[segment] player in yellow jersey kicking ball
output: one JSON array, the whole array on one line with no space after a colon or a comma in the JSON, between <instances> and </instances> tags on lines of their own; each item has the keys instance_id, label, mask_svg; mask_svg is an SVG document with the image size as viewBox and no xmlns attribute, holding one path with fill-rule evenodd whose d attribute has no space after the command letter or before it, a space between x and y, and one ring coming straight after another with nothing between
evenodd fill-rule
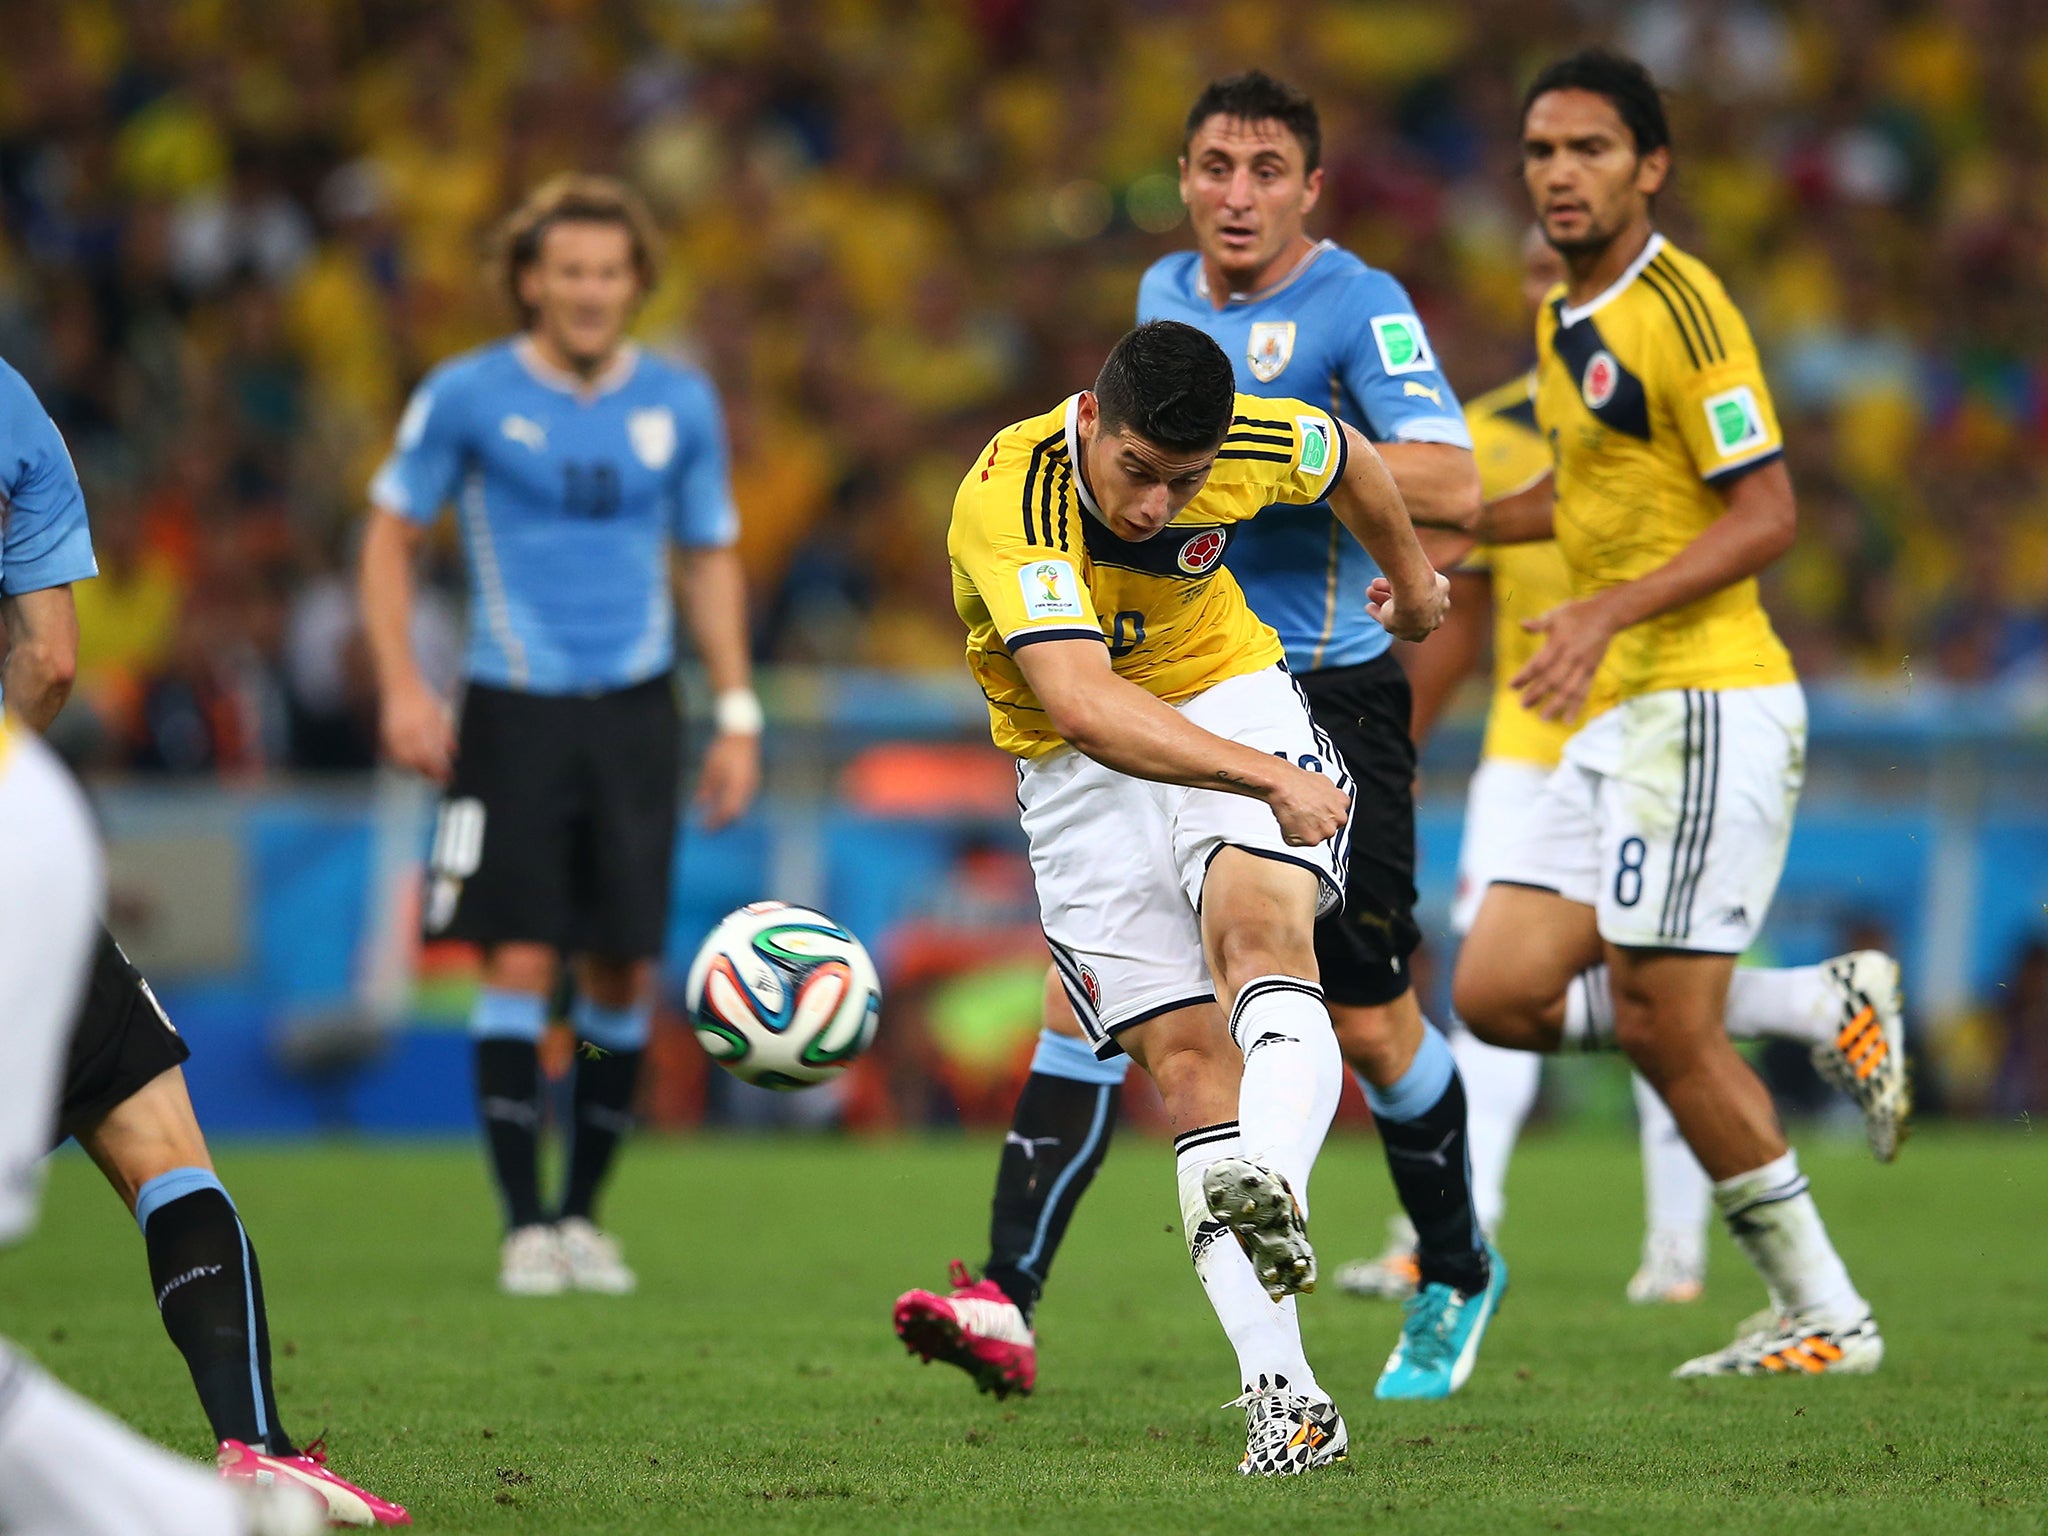
<instances>
[{"instance_id":1,"label":"player in yellow jersey kicking ball","mask_svg":"<svg viewBox=\"0 0 2048 1536\"><path fill-rule=\"evenodd\" d=\"M1242 1472L1292 1474L1342 1457L1346 1430L1304 1356L1291 1296L1316 1280L1305 1228L1308 1178L1338 1100L1343 1066L1317 977L1313 923L1342 896L1350 797L1349 771L1311 718L1273 631L1252 614L1223 560L1236 526L1270 506L1325 501L1386 573L1370 593L1375 614L1393 634L1418 640L1440 624L1448 589L1419 546L1399 493L1370 443L1321 409L1299 401L1240 395L1221 347L1195 327L1163 320L1134 329L1113 350L1093 388L998 434L961 484L949 536L956 606L968 630L968 663L989 701L994 742L1018 757L1018 795L1050 951L1079 1021L1097 1055L1129 1054L1154 1078L1173 1120L1185 1237L1203 1286L1237 1354L1249 1437ZM898 1303L898 1332L926 1358L954 1352L961 1300L912 1292Z\"/></svg>"},{"instance_id":2,"label":"player in yellow jersey kicking ball","mask_svg":"<svg viewBox=\"0 0 2048 1536\"><path fill-rule=\"evenodd\" d=\"M1453 609L1439 634L1401 657L1414 690L1414 738L1423 742L1455 687L1480 663L1491 631L1493 687L1479 763L1469 784L1451 926L1467 934L1500 858L1535 805L1576 727L1524 707L1511 681L1542 646L1526 625L1571 599L1571 575L1554 541L1483 546L1451 574ZM1864 1006L1855 980L1860 973L1882 981L1895 963L1867 951L1789 970L1739 969L1731 980L1726 1025L1733 1038L1768 1036L1809 1044L1823 1068L1848 1069L1881 1158L1897 1145L1895 1062L1858 1080L1837 1038ZM1638 1072L1634 1077L1645 1191L1646 1223L1641 1263L1626 1288L1636 1303L1689 1302L1702 1295L1712 1187L1662 1100ZM1491 1046L1461 1028L1450 1038L1469 1103L1469 1143L1474 1207L1484 1231L1494 1237L1504 1212L1507 1164L1537 1091L1541 1057ZM1497 519L1513 517L1516 497L1541 516L1551 493L1551 449L1536 424L1533 371L1474 399L1465 407L1485 496ZM1398 1300L1415 1290L1414 1230L1398 1218L1381 1257L1342 1266L1336 1283L1354 1294ZM1565 275L1563 261L1536 228L1523 243L1524 294L1532 316ZM1612 1029L1591 1033L1591 1043L1612 1045ZM1604 978L1594 976L1591 990L1605 997Z\"/></svg>"},{"instance_id":3,"label":"player in yellow jersey kicking ball","mask_svg":"<svg viewBox=\"0 0 2048 1536\"><path fill-rule=\"evenodd\" d=\"M1572 600L1529 622L1543 646L1512 678L1524 705L1551 719L1584 720L1515 839L1503 849L1456 970L1454 1006L1473 1032L1497 1045L1548 1051L1608 1029L1665 1101L1708 1176L1729 1233L1766 1282L1771 1321L1680 1367L1678 1375L1868 1373L1883 1359L1878 1325L1829 1239L1762 1083L1733 1048L1724 1022L1737 958L1760 928L1782 870L1805 763L1807 716L1793 668L1759 601L1755 576L1791 545L1797 513L1767 386L1746 325L1710 271L1655 232L1651 204L1670 171L1669 135L1656 85L1636 62L1591 51L1549 66L1524 98L1523 173L1545 237L1565 260L1567 280L1538 315L1535 414L1554 457L1554 508L1514 497L1489 510L1482 533L1495 542L1554 536L1571 578ZM1884 1044L1843 1057L1855 1065L1900 1059L1895 966L1856 967L1844 987L1859 994L1842 1034Z\"/></svg>"}]
</instances>

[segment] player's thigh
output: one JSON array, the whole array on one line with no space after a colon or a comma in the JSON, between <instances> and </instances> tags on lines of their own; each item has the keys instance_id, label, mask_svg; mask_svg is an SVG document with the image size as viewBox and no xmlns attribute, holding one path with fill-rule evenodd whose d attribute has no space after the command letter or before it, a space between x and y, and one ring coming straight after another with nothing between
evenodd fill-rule
<instances>
[{"instance_id":1,"label":"player's thigh","mask_svg":"<svg viewBox=\"0 0 2048 1536\"><path fill-rule=\"evenodd\" d=\"M520 943L561 946L567 943L573 833L583 812L587 792L578 775L577 743L586 726L588 700L527 694L471 684L462 703L455 768L439 809L429 853L423 925L427 939L460 939L486 946Z\"/></svg>"},{"instance_id":2,"label":"player's thigh","mask_svg":"<svg viewBox=\"0 0 2048 1536\"><path fill-rule=\"evenodd\" d=\"M1325 996L1336 1006L1375 1008L1392 1003L1410 989L1409 961L1421 939L1415 916L1416 835L1413 790L1417 762L1410 733L1412 693L1405 673L1390 653L1358 666L1307 673L1298 678L1317 726L1328 736L1349 769L1354 784L1342 911L1329 913L1318 926L1315 943Z\"/></svg>"},{"instance_id":3,"label":"player's thigh","mask_svg":"<svg viewBox=\"0 0 2048 1536\"><path fill-rule=\"evenodd\" d=\"M592 701L592 728L584 744L588 793L571 940L577 951L608 960L631 961L658 956L664 947L679 818L682 762L682 728L671 679L666 675Z\"/></svg>"},{"instance_id":4,"label":"player's thigh","mask_svg":"<svg viewBox=\"0 0 2048 1536\"><path fill-rule=\"evenodd\" d=\"M1602 718L1614 722L1612 755L1597 795L1601 869L1597 898L1601 936L1618 947L1735 955L1749 947L1766 917L1784 866L1805 761L1806 719L1803 696L1796 684L1744 690L1671 690L1630 699Z\"/></svg>"},{"instance_id":5,"label":"player's thigh","mask_svg":"<svg viewBox=\"0 0 2048 1536\"><path fill-rule=\"evenodd\" d=\"M1049 965L1046 973L1042 1003L1042 1028L1053 1033L1076 1039L1084 1038L1082 1029L1067 996L1057 967Z\"/></svg>"},{"instance_id":6,"label":"player's thigh","mask_svg":"<svg viewBox=\"0 0 2048 1536\"><path fill-rule=\"evenodd\" d=\"M97 935L86 988L72 1035L62 1091L57 1138L76 1137L84 1144L88 1133L118 1108L188 1060L190 1051L145 980L103 926Z\"/></svg>"},{"instance_id":7,"label":"player's thigh","mask_svg":"<svg viewBox=\"0 0 2048 1536\"><path fill-rule=\"evenodd\" d=\"M1607 945L1606 952L1614 1011L1616 1042L1656 1085L1679 1073L1706 1052L1729 1049L1724 1022L1728 991L1738 956L1667 949L1638 949Z\"/></svg>"},{"instance_id":8,"label":"player's thigh","mask_svg":"<svg viewBox=\"0 0 2048 1536\"><path fill-rule=\"evenodd\" d=\"M1172 857L1171 829L1159 787L1117 773L1068 748L1020 764L1018 796L1045 933L1056 973L1084 1037L1104 1059L1118 1054L1117 1033L1168 1012L1214 1001L1214 990L1204 961L1196 915L1183 892Z\"/></svg>"},{"instance_id":9,"label":"player's thigh","mask_svg":"<svg viewBox=\"0 0 2048 1536\"><path fill-rule=\"evenodd\" d=\"M1546 888L1497 882L1488 887L1472 926L1462 943L1452 985L1453 1007L1458 1017L1484 1042L1521 1049L1547 1049L1555 1046L1565 992L1575 975L1600 962L1602 953L1594 908Z\"/></svg>"},{"instance_id":10,"label":"player's thigh","mask_svg":"<svg viewBox=\"0 0 2048 1536\"><path fill-rule=\"evenodd\" d=\"M1205 952L1221 1005L1232 1008L1239 990L1256 977L1278 975L1317 979L1313 921L1325 887L1318 872L1299 864L1265 857L1233 844L1223 844L1207 864L1199 914Z\"/></svg>"},{"instance_id":11,"label":"player's thigh","mask_svg":"<svg viewBox=\"0 0 2048 1536\"><path fill-rule=\"evenodd\" d=\"M40 1167L56 1118L63 1068L88 965L102 887L101 853L81 794L42 742L16 730L0 741L0 865L8 874L0 883L0 1119L0 1244L13 1240L32 1226L40 1191Z\"/></svg>"},{"instance_id":12,"label":"player's thigh","mask_svg":"<svg viewBox=\"0 0 2048 1536\"><path fill-rule=\"evenodd\" d=\"M142 1086L89 1126L73 1134L133 1212L140 1189L151 1180L181 1167L212 1168L210 1157L181 1069L173 1066Z\"/></svg>"}]
</instances>

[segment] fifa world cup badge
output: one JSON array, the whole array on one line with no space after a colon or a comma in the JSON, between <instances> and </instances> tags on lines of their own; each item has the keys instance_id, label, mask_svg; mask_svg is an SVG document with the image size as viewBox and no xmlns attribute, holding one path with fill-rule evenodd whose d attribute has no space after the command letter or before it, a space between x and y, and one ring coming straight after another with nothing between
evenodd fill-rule
<instances>
[{"instance_id":1,"label":"fifa world cup badge","mask_svg":"<svg viewBox=\"0 0 2048 1536\"><path fill-rule=\"evenodd\" d=\"M1257 322L1251 326L1248 340L1247 361L1255 378L1262 383L1269 383L1278 377L1289 364L1294 346L1296 329L1295 322Z\"/></svg>"}]
</instances>

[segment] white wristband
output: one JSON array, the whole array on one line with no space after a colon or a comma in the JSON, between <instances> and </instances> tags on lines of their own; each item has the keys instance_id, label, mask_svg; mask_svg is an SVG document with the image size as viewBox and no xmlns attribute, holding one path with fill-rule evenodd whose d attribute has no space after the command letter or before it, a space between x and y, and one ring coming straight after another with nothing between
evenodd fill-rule
<instances>
[{"instance_id":1,"label":"white wristband","mask_svg":"<svg viewBox=\"0 0 2048 1536\"><path fill-rule=\"evenodd\" d=\"M765 721L764 712L756 694L749 688L736 688L721 692L715 697L714 718L718 734L751 735L758 736L763 732Z\"/></svg>"}]
</instances>

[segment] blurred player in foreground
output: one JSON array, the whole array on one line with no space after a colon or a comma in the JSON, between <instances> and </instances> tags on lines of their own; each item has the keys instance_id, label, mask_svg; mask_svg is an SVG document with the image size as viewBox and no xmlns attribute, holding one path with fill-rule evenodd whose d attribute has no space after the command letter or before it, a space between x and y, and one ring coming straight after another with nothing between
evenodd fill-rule
<instances>
[{"instance_id":1,"label":"blurred player in foreground","mask_svg":"<svg viewBox=\"0 0 2048 1536\"><path fill-rule=\"evenodd\" d=\"M482 945L483 981L471 1018L479 1109L507 1224L498 1284L509 1295L631 1291L636 1279L595 1219L597 1197L630 1119L666 931L681 770L681 730L673 684L675 588L716 695L717 733L702 764L699 804L714 829L744 812L758 784L761 711L750 685L742 580L720 402L705 377L634 346L626 329L654 279L655 233L640 200L618 182L567 176L542 185L506 225L502 271L522 332L442 364L418 387L399 426L395 451L376 476L360 574L367 635L380 693L383 746L390 759L446 786L430 856L424 918L428 935ZM410 637L414 557L443 507L457 505L469 571L471 623L459 733L418 669ZM577 1059L566 1187L557 1206L543 1206L537 1166L543 1106L538 1051L562 957L575 957Z\"/></svg>"},{"instance_id":2,"label":"blurred player in foreground","mask_svg":"<svg viewBox=\"0 0 2048 1536\"><path fill-rule=\"evenodd\" d=\"M1483 548L1452 574L1453 610L1437 637L1403 656L1415 688L1415 736L1419 746L1459 683L1481 659L1491 629L1494 683L1480 762L1470 782L1452 920L1458 934L1468 932L1501 851L1512 844L1575 728L1524 707L1510 681L1536 653L1541 642L1525 625L1571 599L1570 576L1553 541L1540 541ZM1661 1099L1638 1072L1634 1077L1644 1172L1646 1225L1641 1263L1626 1287L1636 1303L1690 1302L1702 1294L1712 1187ZM1818 1056L1839 1057L1837 1036L1864 1006L1851 981L1857 968L1890 963L1852 953L1797 973L1738 970L1731 982L1727 1027L1733 1037L1774 1036L1808 1043ZM1489 1236L1499 1230L1508 1162L1537 1090L1541 1057L1488 1045L1460 1027L1451 1038L1470 1101L1472 1173L1475 1204ZM1536 426L1533 372L1487 393L1467 408L1487 503L1493 507L1519 496L1545 501L1550 495L1551 451ZM1413 1233L1397 1229L1381 1258L1344 1266L1337 1284L1354 1293L1398 1300L1414 1289ZM1533 314L1565 275L1563 261L1534 228L1524 244L1524 293ZM1894 1075L1880 1043L1879 1066L1860 1093L1875 1147L1896 1146L1896 1127L1885 1123L1892 1102L1876 1088ZM1791 974L1805 977L1806 1015L1777 1014Z\"/></svg>"},{"instance_id":3,"label":"blurred player in foreground","mask_svg":"<svg viewBox=\"0 0 2048 1536\"><path fill-rule=\"evenodd\" d=\"M102 858L83 797L41 740L19 722L48 723L67 695L77 639L68 584L95 574L76 477L58 433L18 374L0 365L0 612L9 641L0 672L9 711L0 718L0 1005L0 1247L21 1239L35 1223L45 1156L62 1099L73 1093L66 1066L66 1044L93 1031L79 1013L96 946L103 956L113 947L95 918L102 899ZM287 1472L284 1489L231 1486L151 1444L54 1382L0 1339L0 1530L54 1536L210 1536L319 1529L325 1504ZM148 1210L139 1210L168 1329L188 1355L209 1411L207 1346L190 1335L201 1314L171 1306L170 1291L224 1292L242 1277L247 1240L237 1233L232 1253L204 1247L183 1251L181 1273L160 1269L167 1252ZM104 1171L135 1207L134 1181L150 1154L113 1132L91 1148ZM227 1329L241 1341L245 1399L254 1368L246 1308L261 1309L260 1292L239 1295ZM151 1120L147 1092L106 1116ZM69 1077L76 1077L79 1052L73 1044Z\"/></svg>"},{"instance_id":4,"label":"blurred player in foreground","mask_svg":"<svg viewBox=\"0 0 2048 1536\"><path fill-rule=\"evenodd\" d=\"M1375 1390L1379 1398L1446 1397L1466 1380L1504 1285L1486 1248L1467 1177L1465 1093L1444 1036L1420 1013L1407 968L1417 942L1410 688L1384 628L1367 611L1374 561L1324 505L1278 506L1243 528L1227 558L1254 612L1275 629L1317 725L1332 738L1358 781L1344 904L1316 926L1319 974L1341 1047L1373 1110L1390 1176L1419 1240L1421 1287ZM1304 228L1322 190L1320 119L1306 95L1256 71L1210 84L1186 118L1180 180L1198 248L1161 259L1140 284L1138 320L1173 319L1200 328L1223 346L1244 394L1276 398L1309 394L1374 443L1415 524L1455 553L1480 504L1469 434L1409 297L1397 281ZM1045 1028L999 1164L985 1274L1018 1309L1027 1328L1066 1227L1107 1151L1124 1060L1095 1061L1056 992L1049 988ZM1035 1339L1015 1349L1006 1388L1029 1390L1035 1375Z\"/></svg>"},{"instance_id":5,"label":"blurred player in foreground","mask_svg":"<svg viewBox=\"0 0 2048 1536\"><path fill-rule=\"evenodd\" d=\"M1130 331L1113 350L1093 388L999 434L960 486L949 537L956 605L968 630L968 664L988 699L995 744L1019 757L1019 797L1048 945L1095 1057L1129 1054L1154 1078L1172 1119L1185 1232L1197 1273L1237 1353L1249 1438L1242 1473L1292 1474L1343 1456L1344 1423L1303 1356L1292 1296L1316 1280L1305 1228L1308 1179L1341 1090L1342 1062L1317 976L1314 919L1341 902L1351 778L1284 666L1279 638L1253 615L1223 559L1240 523L1275 505L1330 505L1386 572L1371 594L1388 628L1418 639L1440 623L1447 585L1423 555L1394 484L1367 440L1313 405L1238 394L1228 357L1199 329L1163 320ZM987 1281L948 1297L913 1291L897 1302L897 1331L925 1359L958 1359L962 1319L1027 1340L1016 1306Z\"/></svg>"},{"instance_id":6,"label":"blurred player in foreground","mask_svg":"<svg viewBox=\"0 0 2048 1536\"><path fill-rule=\"evenodd\" d=\"M1646 71L1631 61L1592 51L1546 68L1524 98L1523 173L1545 237L1566 260L1567 282L1539 315L1535 415L1554 452L1554 498L1509 498L1488 509L1486 532L1498 542L1554 536L1571 578L1572 599L1527 623L1543 644L1512 678L1524 706L1551 720L1585 720L1498 861L1457 965L1453 1002L1481 1039L1530 1051L1618 1042L1665 1101L1707 1174L1730 1235L1766 1281L1773 1319L1727 1348L1682 1364L1677 1375L1867 1373L1884 1355L1877 1323L1830 1242L1764 1086L1732 1046L1726 1024L1737 959L1759 930L1781 874L1805 765L1806 707L1790 661L1759 601L1755 576L1792 543L1797 512L1769 394L1747 326L1710 271L1657 234L1650 209L1672 160L1661 99ZM1872 1116L1874 1147L1888 1158L1905 1113L1896 965L1871 952L1836 966L1747 974L1780 1018L1834 1018L1851 1085L1892 1099L1891 1113Z\"/></svg>"},{"instance_id":7,"label":"blurred player in foreground","mask_svg":"<svg viewBox=\"0 0 2048 1536\"><path fill-rule=\"evenodd\" d=\"M326 1467L322 1446L297 1447L281 1424L272 1384L267 1310L255 1248L214 1168L181 1071L191 1052L138 972L103 926L97 933L61 1081L54 1141L75 1138L124 1200L143 1234L154 1296L166 1331L183 1355L213 1432L220 1471L230 1479L274 1478L316 1490L335 1520L351 1524L406 1524L406 1511L345 1481ZM0 684L9 711L36 731L46 730L67 701L77 662L78 626L71 584L97 574L86 509L75 472L56 429L19 375L0 363L0 440L7 444L0 530L0 619L7 637Z\"/></svg>"}]
</instances>

